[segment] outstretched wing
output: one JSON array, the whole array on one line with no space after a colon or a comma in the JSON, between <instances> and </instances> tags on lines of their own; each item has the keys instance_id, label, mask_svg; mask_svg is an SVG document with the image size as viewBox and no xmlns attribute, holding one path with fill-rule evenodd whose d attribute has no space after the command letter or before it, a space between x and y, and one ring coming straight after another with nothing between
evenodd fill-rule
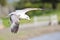
<instances>
[{"instance_id":1,"label":"outstretched wing","mask_svg":"<svg viewBox=\"0 0 60 40\"><path fill-rule=\"evenodd\" d=\"M17 33L19 28L19 23L12 23L11 27L12 25L11 30L12 33Z\"/></svg>"},{"instance_id":2,"label":"outstretched wing","mask_svg":"<svg viewBox=\"0 0 60 40\"><path fill-rule=\"evenodd\" d=\"M44 10L46 9L36 8L26 8L22 10L25 12L25 13L33 10Z\"/></svg>"},{"instance_id":3,"label":"outstretched wing","mask_svg":"<svg viewBox=\"0 0 60 40\"><path fill-rule=\"evenodd\" d=\"M35 10L44 10L46 9L36 8L27 8L20 10L16 10L16 12L15 10L16 14L22 15L30 11Z\"/></svg>"},{"instance_id":4,"label":"outstretched wing","mask_svg":"<svg viewBox=\"0 0 60 40\"><path fill-rule=\"evenodd\" d=\"M16 33L17 33L19 26L19 18L17 18L17 16L13 14L11 15L10 15L11 27L11 32Z\"/></svg>"}]
</instances>

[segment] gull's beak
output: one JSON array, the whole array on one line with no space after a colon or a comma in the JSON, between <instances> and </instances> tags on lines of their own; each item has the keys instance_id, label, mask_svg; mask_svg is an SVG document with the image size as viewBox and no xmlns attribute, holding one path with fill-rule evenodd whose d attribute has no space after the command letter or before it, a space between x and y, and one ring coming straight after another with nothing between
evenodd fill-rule
<instances>
[{"instance_id":1,"label":"gull's beak","mask_svg":"<svg viewBox=\"0 0 60 40\"><path fill-rule=\"evenodd\" d=\"M28 20L31 20L29 17Z\"/></svg>"},{"instance_id":2,"label":"gull's beak","mask_svg":"<svg viewBox=\"0 0 60 40\"><path fill-rule=\"evenodd\" d=\"M27 19L30 20L32 19Z\"/></svg>"}]
</instances>

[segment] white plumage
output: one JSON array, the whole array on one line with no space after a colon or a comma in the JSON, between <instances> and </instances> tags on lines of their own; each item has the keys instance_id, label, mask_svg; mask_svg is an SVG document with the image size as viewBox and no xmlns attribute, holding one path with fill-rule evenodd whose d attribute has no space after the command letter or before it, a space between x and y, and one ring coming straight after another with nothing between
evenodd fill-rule
<instances>
[{"instance_id":1,"label":"white plumage","mask_svg":"<svg viewBox=\"0 0 60 40\"><path fill-rule=\"evenodd\" d=\"M16 10L13 12L12 12L9 14L11 23L11 32L17 33L19 26L19 19L25 19L30 20L29 16L25 14L27 13L26 12L33 10L43 10L45 9L35 8L27 8L20 10Z\"/></svg>"}]
</instances>

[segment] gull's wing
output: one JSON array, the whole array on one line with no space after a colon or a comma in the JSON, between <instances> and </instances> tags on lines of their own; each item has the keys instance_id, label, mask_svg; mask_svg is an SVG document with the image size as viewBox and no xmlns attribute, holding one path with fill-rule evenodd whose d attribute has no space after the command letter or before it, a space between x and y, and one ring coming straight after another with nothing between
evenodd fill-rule
<instances>
[{"instance_id":1,"label":"gull's wing","mask_svg":"<svg viewBox=\"0 0 60 40\"><path fill-rule=\"evenodd\" d=\"M46 9L36 8L26 8L22 10L25 12L25 13L29 11L36 10L44 10Z\"/></svg>"},{"instance_id":2,"label":"gull's wing","mask_svg":"<svg viewBox=\"0 0 60 40\"><path fill-rule=\"evenodd\" d=\"M19 18L24 16L24 14L25 16L27 12L34 10L43 10L45 9L37 8L24 8L26 9L18 10L14 10L16 11L10 14L13 14L18 15Z\"/></svg>"},{"instance_id":3,"label":"gull's wing","mask_svg":"<svg viewBox=\"0 0 60 40\"><path fill-rule=\"evenodd\" d=\"M46 9L36 8L24 8L26 9L18 10L15 11L17 15L18 14L22 15L25 14L27 12L34 10L44 10Z\"/></svg>"},{"instance_id":4,"label":"gull's wing","mask_svg":"<svg viewBox=\"0 0 60 40\"><path fill-rule=\"evenodd\" d=\"M17 33L19 28L19 23L12 23L11 26L11 32L13 33Z\"/></svg>"},{"instance_id":5,"label":"gull's wing","mask_svg":"<svg viewBox=\"0 0 60 40\"><path fill-rule=\"evenodd\" d=\"M15 16L14 14L10 16L11 26L11 32L16 33L17 33L19 26L19 20L16 16L16 14Z\"/></svg>"}]
</instances>

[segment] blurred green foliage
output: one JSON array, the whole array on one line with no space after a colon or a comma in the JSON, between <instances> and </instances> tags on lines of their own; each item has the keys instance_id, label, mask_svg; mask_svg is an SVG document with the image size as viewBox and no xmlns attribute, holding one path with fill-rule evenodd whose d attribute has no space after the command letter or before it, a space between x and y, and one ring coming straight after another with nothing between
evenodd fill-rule
<instances>
[{"instance_id":1,"label":"blurred green foliage","mask_svg":"<svg viewBox=\"0 0 60 40\"><path fill-rule=\"evenodd\" d=\"M29 15L31 19L32 18L31 21L23 20L20 21L21 24L30 22L30 23L33 22L33 18L34 16L40 16L40 15L50 15L50 14L57 14L58 15L58 18L60 22L60 3L57 3L57 5L54 6L57 6L57 9L55 10L52 9L52 3L48 2L48 0L43 0L43 1L46 1L45 3L44 2L41 2L41 0L20 0L21 1L15 2L13 3L13 5L16 9L23 9L23 8L46 8L46 10L42 10L41 12L40 10L34 10L34 11L27 12L27 15ZM6 27L9 27L10 26L9 18L2 18L4 26L5 25ZM0 0L0 3L3 6L6 5L7 2L6 2L6 0ZM52 0L49 0L49 1L52 1ZM54 1L54 0L53 1Z\"/></svg>"},{"instance_id":2,"label":"blurred green foliage","mask_svg":"<svg viewBox=\"0 0 60 40\"><path fill-rule=\"evenodd\" d=\"M3 23L5 27L9 27L10 25L10 23L9 18L1 18L3 21Z\"/></svg>"},{"instance_id":3,"label":"blurred green foliage","mask_svg":"<svg viewBox=\"0 0 60 40\"><path fill-rule=\"evenodd\" d=\"M0 4L3 6L5 6L7 3L7 1L5 0L0 0Z\"/></svg>"},{"instance_id":4,"label":"blurred green foliage","mask_svg":"<svg viewBox=\"0 0 60 40\"><path fill-rule=\"evenodd\" d=\"M55 1L54 0L52 1L52 0L49 0L49 1L48 0L45 1L45 0L21 0L19 2L15 2L14 5L16 9L23 9L23 8L47 8L47 10L44 10L44 11L39 11L38 9L37 11L30 11L30 12L27 12L28 15L31 17L33 17L33 16L39 16L39 15L50 14L54 10L52 9L52 3L53 1L56 2L56 1ZM60 5L60 3L56 3L59 4L59 5L56 5L59 10L60 8L59 6ZM59 7L59 8L58 7Z\"/></svg>"}]
</instances>

